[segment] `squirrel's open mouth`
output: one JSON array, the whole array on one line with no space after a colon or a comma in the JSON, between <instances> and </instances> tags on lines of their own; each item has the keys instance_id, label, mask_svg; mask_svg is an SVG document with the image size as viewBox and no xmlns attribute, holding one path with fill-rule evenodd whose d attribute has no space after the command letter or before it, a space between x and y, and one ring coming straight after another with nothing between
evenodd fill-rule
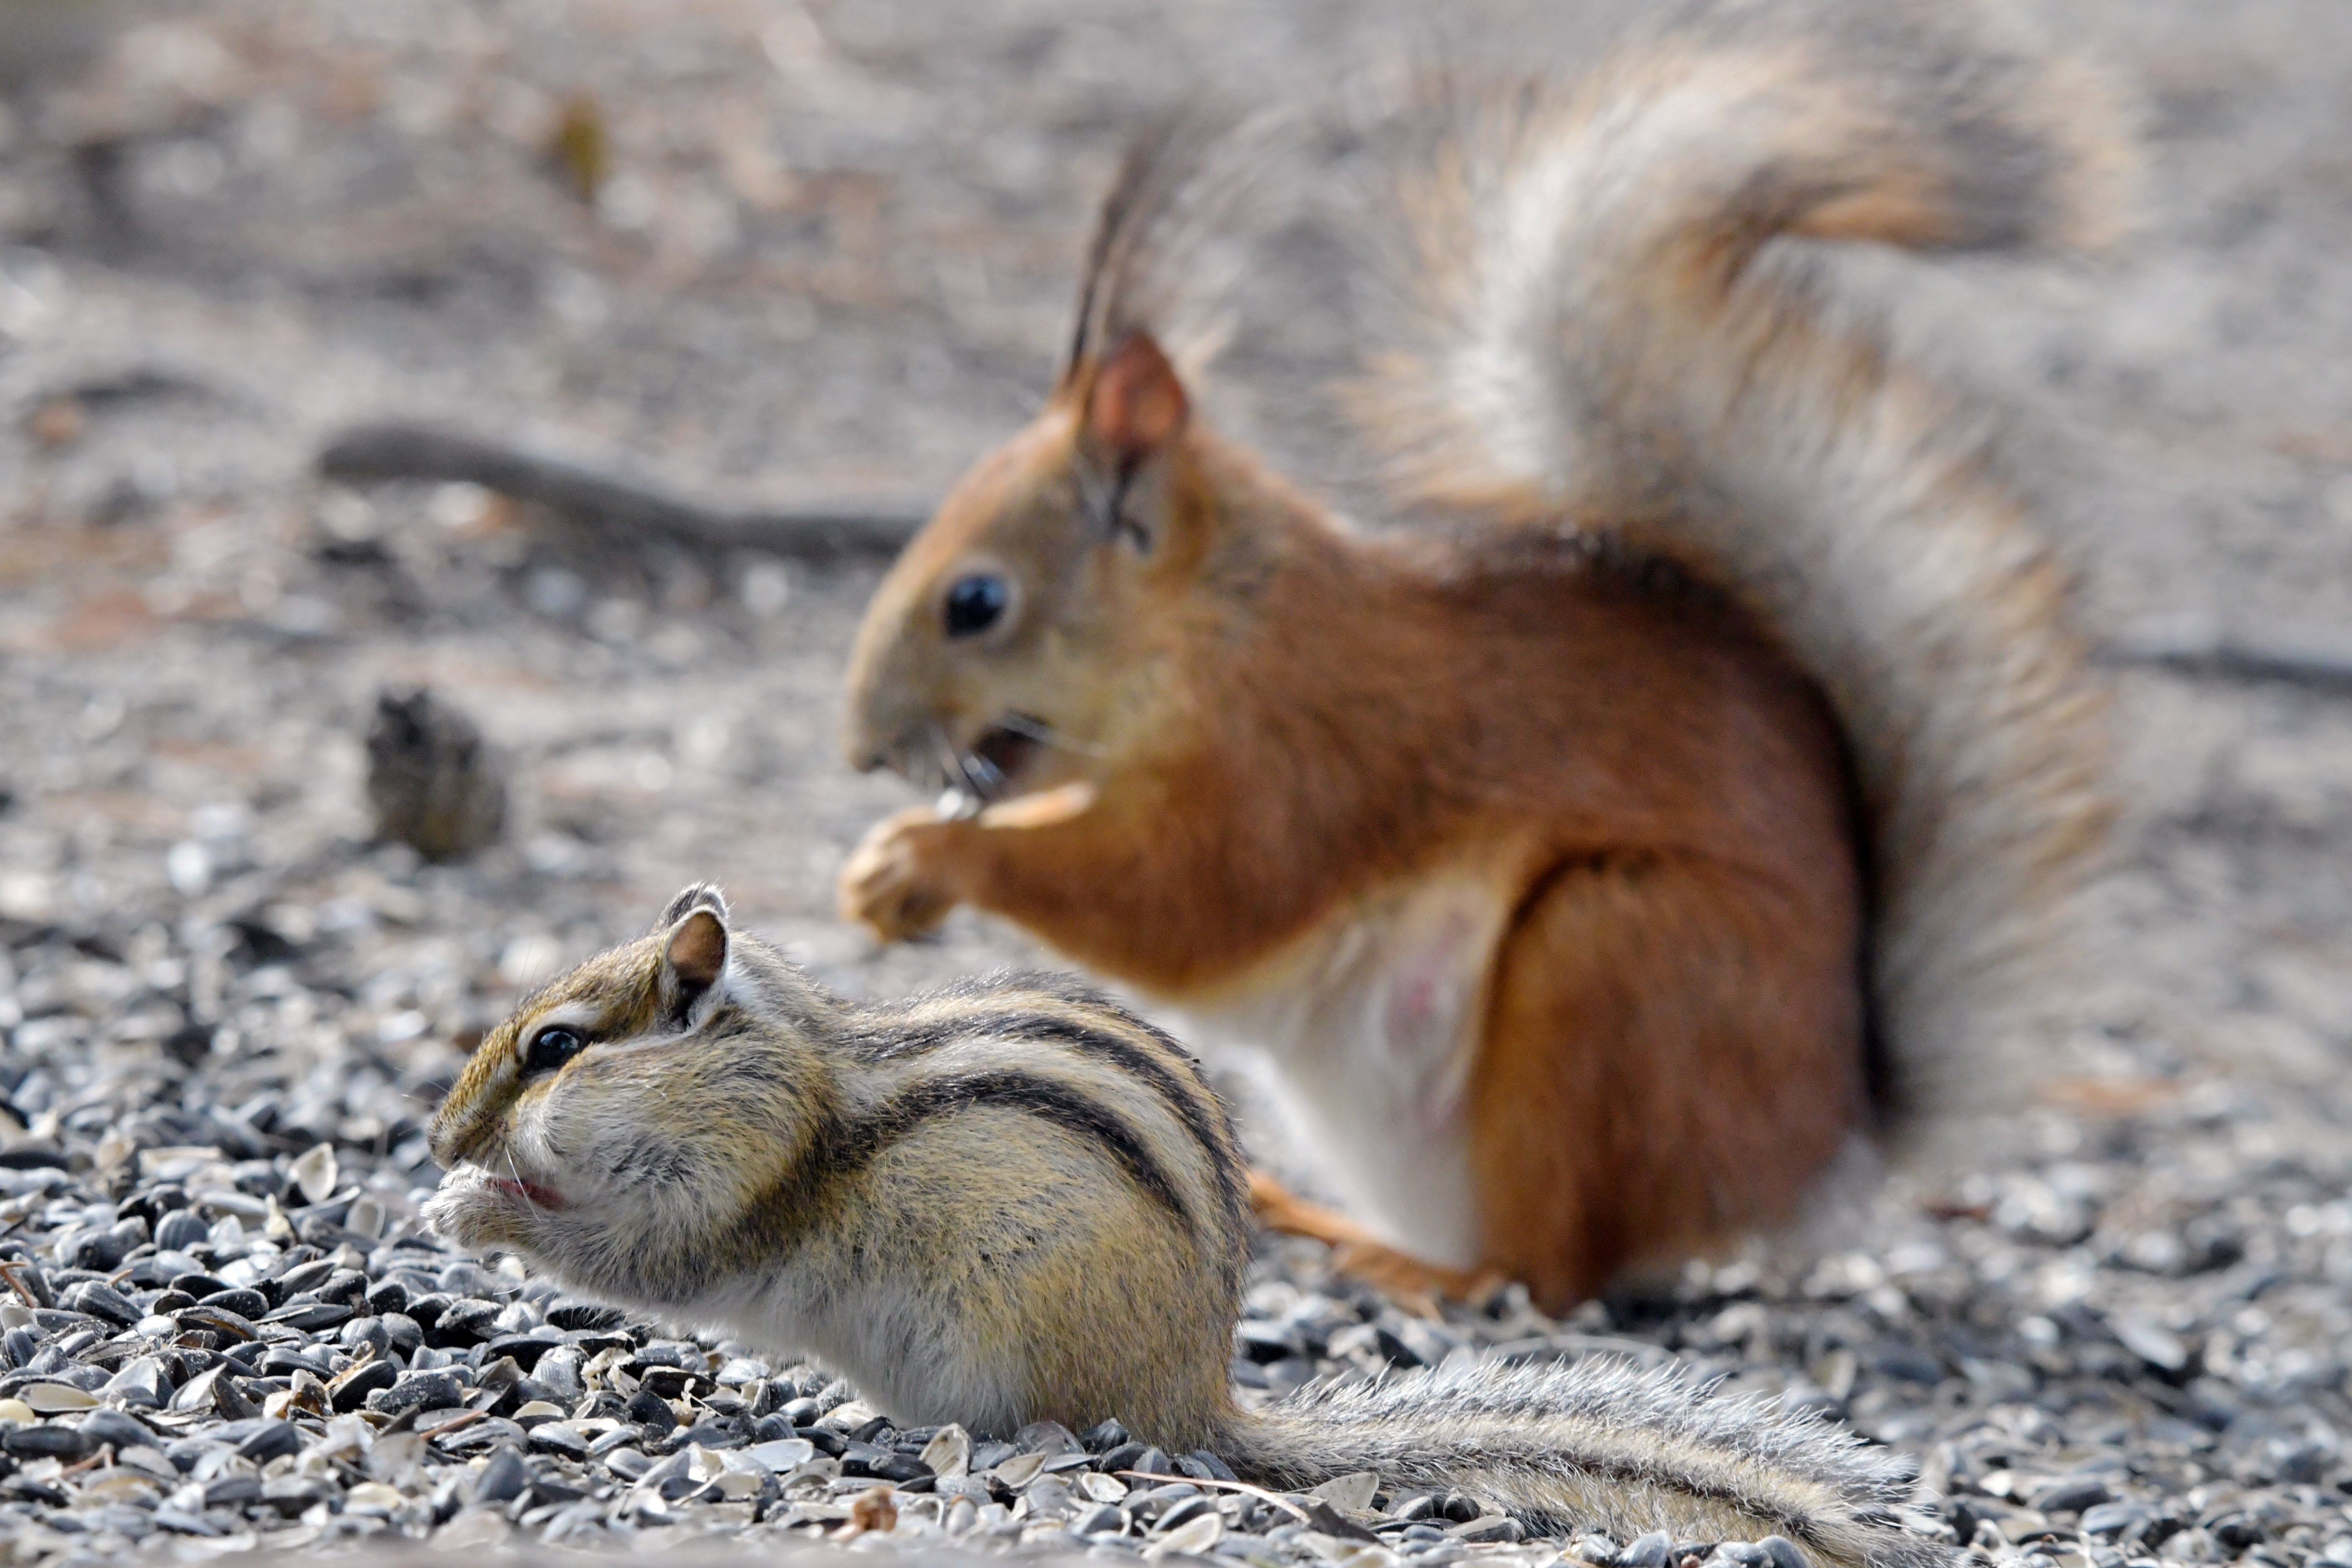
<instances>
[{"instance_id":1,"label":"squirrel's open mouth","mask_svg":"<svg viewBox=\"0 0 2352 1568\"><path fill-rule=\"evenodd\" d=\"M557 1210L566 1206L561 1195L552 1190L536 1184L511 1177L490 1176L487 1184L493 1189L509 1196L519 1197L539 1208Z\"/></svg>"},{"instance_id":2,"label":"squirrel's open mouth","mask_svg":"<svg viewBox=\"0 0 2352 1568\"><path fill-rule=\"evenodd\" d=\"M1019 716L1012 716L1008 722L990 729L971 749L971 756L980 765L975 771L986 786L983 793L991 802L1006 795L1041 744L1033 731L1040 726ZM1025 726L1023 730L1011 727L1013 721Z\"/></svg>"},{"instance_id":3,"label":"squirrel's open mouth","mask_svg":"<svg viewBox=\"0 0 2352 1568\"><path fill-rule=\"evenodd\" d=\"M965 750L942 750L943 813L951 816L970 815L1018 793L1018 781L1042 746L1053 742L1054 731L1043 721L1020 714L1007 714Z\"/></svg>"}]
</instances>

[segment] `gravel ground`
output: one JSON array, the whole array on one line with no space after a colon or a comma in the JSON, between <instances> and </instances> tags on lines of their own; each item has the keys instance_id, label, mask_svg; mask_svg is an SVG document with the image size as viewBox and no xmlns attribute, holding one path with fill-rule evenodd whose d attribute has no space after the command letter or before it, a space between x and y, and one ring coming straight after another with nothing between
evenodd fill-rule
<instances>
[{"instance_id":1,"label":"gravel ground","mask_svg":"<svg viewBox=\"0 0 2352 1568\"><path fill-rule=\"evenodd\" d=\"M636 929L681 881L715 876L742 917L845 992L888 994L1030 953L1013 934L960 917L939 942L876 953L830 919L832 871L898 787L843 771L830 746L843 649L877 566L648 548L573 533L464 486L322 487L310 461L346 420L418 415L646 472L711 497L919 504L1041 394L1087 210L1139 110L1204 79L1241 95L1452 34L1495 49L1530 24L1506 0L1432 25L1403 4L960 5L219 0L137 6L87 70L15 95L0 143L0 1533L21 1561L427 1537L439 1545L815 1536L884 1526L890 1540L1339 1563L1558 1556L1445 1503L1341 1491L1308 1521L1244 1494L1129 1488L1115 1436L890 1433L822 1373L623 1322L419 1234L415 1206L436 1177L418 1131L469 1039L536 979ZM1328 1277L1313 1247L1272 1246L1258 1261L1235 1371L1247 1394L1460 1355L1676 1354L1917 1454L1955 1535L2031 1568L2231 1561L2352 1566L2351 982L2352 713L2326 694L2125 674L2116 728L2131 813L2065 1079L1959 1173L1900 1180L1812 1247L1780 1247L1549 1322L1508 1300L1429 1323ZM2189 611L2256 628L2342 623L2352 537L2352 13L2332 0L2082 0L2056 23L2147 84L2156 161L2148 232L2112 264L1851 265L1903 339L2015 411L2021 457L2105 626ZM362 745L382 688L421 683L481 726L509 783L504 838L456 867L373 841Z\"/></svg>"}]
</instances>

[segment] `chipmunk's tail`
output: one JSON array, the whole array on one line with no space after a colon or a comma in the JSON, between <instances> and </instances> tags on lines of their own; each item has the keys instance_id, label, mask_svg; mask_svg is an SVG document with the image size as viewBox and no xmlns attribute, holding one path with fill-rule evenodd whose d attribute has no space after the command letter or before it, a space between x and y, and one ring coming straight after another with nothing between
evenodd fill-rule
<instances>
[{"instance_id":1,"label":"chipmunk's tail","mask_svg":"<svg viewBox=\"0 0 2352 1568\"><path fill-rule=\"evenodd\" d=\"M1763 1396L1724 1396L1679 1369L1645 1371L1625 1362L1588 1360L1565 1366L1439 1368L1349 1386L1313 1385L1253 1417L1218 1447L1241 1475L1266 1485L1299 1489L1349 1472L1374 1471L1391 1494L1419 1489L1456 1489L1546 1535L1596 1531L1623 1542L1661 1529L1679 1542L1752 1541L1777 1534L1795 1542L1823 1568L1948 1568L1956 1550L1907 1529L1900 1510L1912 1500L1915 1471L1907 1459L1864 1442L1811 1414L1789 1415Z\"/></svg>"},{"instance_id":2,"label":"chipmunk's tail","mask_svg":"<svg viewBox=\"0 0 2352 1568\"><path fill-rule=\"evenodd\" d=\"M1848 733L1869 819L1877 912L1872 993L1894 1111L1964 1106L2000 1078L1988 1054L2015 1044L2023 1003L2105 826L2095 689L2066 618L2069 581L1989 462L1983 425L1861 330L1832 321L1791 254L1759 254L1780 236L1965 251L2095 243L2117 229L2134 163L2116 96L2088 69L2002 39L1965 5L1731 2L1680 11L1567 87L1527 89L1456 106L1444 149L1407 193L1419 289L1397 346L1370 363L1360 405L1399 503L1594 524L1690 563L1746 602L1822 683Z\"/></svg>"}]
</instances>

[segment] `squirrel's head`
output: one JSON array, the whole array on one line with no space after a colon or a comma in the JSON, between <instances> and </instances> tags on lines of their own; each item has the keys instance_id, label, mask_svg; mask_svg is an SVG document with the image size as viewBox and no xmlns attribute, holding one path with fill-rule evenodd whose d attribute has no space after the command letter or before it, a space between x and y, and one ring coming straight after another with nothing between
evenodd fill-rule
<instances>
[{"instance_id":1,"label":"squirrel's head","mask_svg":"<svg viewBox=\"0 0 2352 1568\"><path fill-rule=\"evenodd\" d=\"M1125 754L1152 722L1160 650L1181 636L1185 587L1198 569L1216 504L1202 468L1206 451L1180 375L1154 339L1140 331L1073 363L1044 412L1018 435L973 467L894 566L872 600L854 648L844 740L849 761L862 771L887 766L919 784L959 792L982 803L1087 777L1103 757Z\"/></svg>"},{"instance_id":2,"label":"squirrel's head","mask_svg":"<svg viewBox=\"0 0 2352 1568\"><path fill-rule=\"evenodd\" d=\"M676 896L647 937L600 954L536 993L484 1038L435 1117L429 1134L434 1156L448 1172L426 1213L436 1231L470 1247L516 1249L578 1286L625 1298L680 1300L680 1269L702 1272L726 1267L725 1238L740 1231L750 1208L787 1182L825 1110L831 1083L813 1038L833 1004L772 952L731 932L718 889L697 884Z\"/></svg>"}]
</instances>

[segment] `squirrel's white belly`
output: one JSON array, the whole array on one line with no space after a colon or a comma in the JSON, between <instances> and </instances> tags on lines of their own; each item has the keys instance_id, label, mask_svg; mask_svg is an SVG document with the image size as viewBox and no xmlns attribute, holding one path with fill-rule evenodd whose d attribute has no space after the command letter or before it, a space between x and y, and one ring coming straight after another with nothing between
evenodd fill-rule
<instances>
[{"instance_id":1,"label":"squirrel's white belly","mask_svg":"<svg viewBox=\"0 0 2352 1568\"><path fill-rule=\"evenodd\" d=\"M1212 999L1187 999L1181 1009L1202 1046L1249 1070L1291 1123L1297 1142L1350 1213L1394 1245L1432 1261L1462 1268L1475 1262L1478 1241L1464 1099L1480 1028L1494 953L1508 912L1500 884L1488 878L1454 873L1431 878L1349 910Z\"/></svg>"}]
</instances>

